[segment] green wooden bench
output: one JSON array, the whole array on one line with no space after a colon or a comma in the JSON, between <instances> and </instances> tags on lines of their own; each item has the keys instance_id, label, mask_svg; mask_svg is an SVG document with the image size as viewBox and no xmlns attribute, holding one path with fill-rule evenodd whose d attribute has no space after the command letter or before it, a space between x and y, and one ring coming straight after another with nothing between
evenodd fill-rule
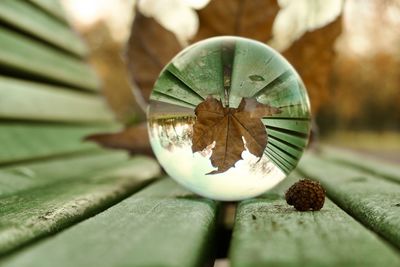
<instances>
[{"instance_id":1,"label":"green wooden bench","mask_svg":"<svg viewBox=\"0 0 400 267\"><path fill-rule=\"evenodd\" d=\"M199 197L180 187L168 177L160 178L160 169L154 160L141 156L129 157L126 153L105 150L82 140L86 135L120 128L98 94L100 86L96 76L85 62L86 49L80 40L70 29L56 0L1 0L0 5L0 266L108 266L184 267L199 266L227 266L226 261L233 267L288 266L400 266L400 168L395 166L336 149L323 148L317 153L307 152L296 171L270 192L260 197L235 203L223 203ZM328 195L325 207L320 212L298 212L286 204L283 196L286 189L301 177L307 177L321 181Z\"/></svg>"}]
</instances>

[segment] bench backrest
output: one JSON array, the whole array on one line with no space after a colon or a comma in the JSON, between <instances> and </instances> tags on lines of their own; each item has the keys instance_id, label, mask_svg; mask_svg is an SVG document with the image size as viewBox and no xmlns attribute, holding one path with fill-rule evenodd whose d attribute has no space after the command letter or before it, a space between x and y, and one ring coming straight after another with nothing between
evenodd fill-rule
<instances>
[{"instance_id":1,"label":"bench backrest","mask_svg":"<svg viewBox=\"0 0 400 267\"><path fill-rule=\"evenodd\" d=\"M113 117L99 93L100 85L98 78L94 72L85 61L87 49L82 41L68 24L58 1L46 0L2 0L0 4L0 166L41 158L45 158L83 151L97 149L94 144L81 142L84 136L113 127Z\"/></svg>"}]
</instances>

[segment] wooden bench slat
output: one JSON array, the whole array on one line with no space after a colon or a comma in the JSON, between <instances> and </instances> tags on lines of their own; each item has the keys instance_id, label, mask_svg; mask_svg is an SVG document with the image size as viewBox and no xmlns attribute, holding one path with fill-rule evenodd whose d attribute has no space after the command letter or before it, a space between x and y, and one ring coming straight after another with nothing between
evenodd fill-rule
<instances>
[{"instance_id":1,"label":"wooden bench slat","mask_svg":"<svg viewBox=\"0 0 400 267\"><path fill-rule=\"evenodd\" d=\"M23 73L57 82L76 87L93 91L99 90L99 82L93 70L85 63L59 50L12 31L0 26L0 67L12 69L19 71Z\"/></svg>"},{"instance_id":2,"label":"wooden bench slat","mask_svg":"<svg viewBox=\"0 0 400 267\"><path fill-rule=\"evenodd\" d=\"M292 133L288 133L277 129L267 129L267 131L268 135L284 141L300 149L304 148L306 145L308 141L304 136L300 136L296 134Z\"/></svg>"},{"instance_id":3,"label":"wooden bench slat","mask_svg":"<svg viewBox=\"0 0 400 267\"><path fill-rule=\"evenodd\" d=\"M380 179L374 175L369 174L356 168L332 162L322 159L316 155L306 154L299 166L300 170L307 176L321 181L327 191L329 196L339 205L350 214L381 235L400 249L400 185L396 183L384 179Z\"/></svg>"},{"instance_id":4,"label":"wooden bench slat","mask_svg":"<svg viewBox=\"0 0 400 267\"><path fill-rule=\"evenodd\" d=\"M275 152L271 150L269 150L264 152L272 162L276 165L283 171L287 174L291 172L291 167L288 167L288 163L279 156L280 155L275 154Z\"/></svg>"},{"instance_id":5,"label":"wooden bench slat","mask_svg":"<svg viewBox=\"0 0 400 267\"><path fill-rule=\"evenodd\" d=\"M38 7L24 0L2 0L0 3L0 20L8 23L21 30L29 33L54 45L81 57L87 54L87 50L81 39L64 23L62 23L58 20L56 20Z\"/></svg>"},{"instance_id":6,"label":"wooden bench slat","mask_svg":"<svg viewBox=\"0 0 400 267\"><path fill-rule=\"evenodd\" d=\"M1 146L0 153L0 164L13 163L26 160L49 157L66 154L73 153L80 151L88 151L99 148L96 144L89 142L83 142L82 139L87 135L110 130L115 130L118 126L80 126L32 123L24 123L2 122L0 125L0 142Z\"/></svg>"},{"instance_id":7,"label":"wooden bench slat","mask_svg":"<svg viewBox=\"0 0 400 267\"><path fill-rule=\"evenodd\" d=\"M184 84L187 87L183 90L197 94L204 99L211 95L217 98L224 96L224 80L223 76L222 47L219 42L212 42L207 44L203 44L202 47L196 47L190 50L187 50L175 58L173 64L167 65L167 70L174 76ZM193 101L186 101L190 103L197 101L197 98L193 98ZM175 94L176 98L180 99L180 94Z\"/></svg>"},{"instance_id":8,"label":"wooden bench slat","mask_svg":"<svg viewBox=\"0 0 400 267\"><path fill-rule=\"evenodd\" d=\"M210 241L215 225L218 203L214 201L197 197L183 189L170 179L163 179L147 187L143 190L103 212L53 237L12 256L4 262L2 266L37 266L56 265L60 267L67 266L108 266L150 266L179 267L204 266L205 257L211 245Z\"/></svg>"},{"instance_id":9,"label":"wooden bench slat","mask_svg":"<svg viewBox=\"0 0 400 267\"><path fill-rule=\"evenodd\" d=\"M229 107L238 107L242 97L252 97L255 95L279 76L287 71L289 65L284 64L280 58L272 54L272 52L267 54L264 47L261 45L257 45L251 44L247 41L243 40L237 40L235 47L235 53L233 62L230 94L229 101ZM250 77L254 76L257 75L262 78L260 81L253 81Z\"/></svg>"},{"instance_id":10,"label":"wooden bench slat","mask_svg":"<svg viewBox=\"0 0 400 267\"><path fill-rule=\"evenodd\" d=\"M181 107L185 107L193 109L195 109L196 106L194 105L177 98L173 97L169 95L164 94L157 91L153 91L151 95L151 100L154 100L159 101L165 103L173 104Z\"/></svg>"},{"instance_id":11,"label":"wooden bench slat","mask_svg":"<svg viewBox=\"0 0 400 267\"><path fill-rule=\"evenodd\" d=\"M308 134L308 133L310 129L310 125L309 121L303 120L287 120L276 118L277 119L265 118L261 120L265 126L270 127L280 128L292 131L298 132L304 134Z\"/></svg>"},{"instance_id":12,"label":"wooden bench slat","mask_svg":"<svg viewBox=\"0 0 400 267\"><path fill-rule=\"evenodd\" d=\"M180 100L191 105L196 106L204 100L204 99L176 77L172 74L166 71L163 75L159 78L154 86L153 92L157 92L161 95L165 95L169 98Z\"/></svg>"},{"instance_id":13,"label":"wooden bench slat","mask_svg":"<svg viewBox=\"0 0 400 267\"><path fill-rule=\"evenodd\" d=\"M238 206L229 256L233 267L284 266L305 266L309 267L332 266L399 266L400 259L390 246L383 242L373 233L364 227L328 199L323 209L317 212L298 212L288 205L283 197L285 190L293 183L299 179L299 175L294 173L270 192L259 198L242 201Z\"/></svg>"},{"instance_id":14,"label":"wooden bench slat","mask_svg":"<svg viewBox=\"0 0 400 267\"><path fill-rule=\"evenodd\" d=\"M400 183L400 167L397 165L391 164L378 159L372 158L365 155L359 153L355 153L341 149L334 148L330 147L323 147L323 153L324 157L334 161L353 166L357 167L373 174L387 178Z\"/></svg>"},{"instance_id":15,"label":"wooden bench slat","mask_svg":"<svg viewBox=\"0 0 400 267\"><path fill-rule=\"evenodd\" d=\"M91 174L83 173L79 179L70 180L24 192L0 199L1 210L0 211L0 254L3 254L31 241L58 231L78 221L88 217L112 205L133 192L150 179L159 174L159 169L157 163L153 160L147 158L139 157L128 161L122 162L108 171L100 171ZM66 166L66 170L72 166Z\"/></svg>"},{"instance_id":16,"label":"wooden bench slat","mask_svg":"<svg viewBox=\"0 0 400 267\"><path fill-rule=\"evenodd\" d=\"M299 159L303 153L304 152L300 149L296 147L292 146L285 142L275 137L270 135L269 137L268 135L268 142L274 145L275 146L280 148L287 152L288 154L297 159ZM268 133L268 130L267 131Z\"/></svg>"},{"instance_id":17,"label":"wooden bench slat","mask_svg":"<svg viewBox=\"0 0 400 267\"><path fill-rule=\"evenodd\" d=\"M61 21L66 23L66 17L63 9L60 3L60 1L50 0L27 0L30 2L34 4L50 14Z\"/></svg>"},{"instance_id":18,"label":"wooden bench slat","mask_svg":"<svg viewBox=\"0 0 400 267\"><path fill-rule=\"evenodd\" d=\"M67 88L50 86L44 84L25 81L0 76L0 118L47 121L68 122L113 122L113 116L103 99L99 96L72 91Z\"/></svg>"},{"instance_id":19,"label":"wooden bench slat","mask_svg":"<svg viewBox=\"0 0 400 267\"><path fill-rule=\"evenodd\" d=\"M81 176L85 173L93 173L93 171L99 172L97 171L108 169L123 162L128 160L128 154L123 152L109 151L100 149L90 153L84 153L81 155L44 160L38 162L21 164L14 166L4 167L0 168L0 198L15 193L55 183L64 179L72 179Z\"/></svg>"}]
</instances>

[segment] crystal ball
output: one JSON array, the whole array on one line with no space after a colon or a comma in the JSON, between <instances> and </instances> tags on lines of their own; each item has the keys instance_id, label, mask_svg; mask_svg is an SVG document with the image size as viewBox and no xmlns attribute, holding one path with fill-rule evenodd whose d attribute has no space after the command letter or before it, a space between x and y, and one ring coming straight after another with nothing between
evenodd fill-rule
<instances>
[{"instance_id":1,"label":"crystal ball","mask_svg":"<svg viewBox=\"0 0 400 267\"><path fill-rule=\"evenodd\" d=\"M264 44L250 39L235 37L215 37L198 42L186 48L173 58L162 71L153 88L147 115L150 140L153 151L159 162L169 176L188 189L202 196L218 200L229 201L245 199L259 195L272 188L285 178L296 166L307 144L310 127L310 107L307 92L299 76L291 65L276 51Z\"/></svg>"}]
</instances>

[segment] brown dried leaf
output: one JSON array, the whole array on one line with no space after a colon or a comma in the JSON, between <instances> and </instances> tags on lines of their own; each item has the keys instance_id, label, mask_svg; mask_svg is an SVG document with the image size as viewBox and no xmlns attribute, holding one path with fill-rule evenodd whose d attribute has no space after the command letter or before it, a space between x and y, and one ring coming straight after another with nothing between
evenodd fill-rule
<instances>
[{"instance_id":1,"label":"brown dried leaf","mask_svg":"<svg viewBox=\"0 0 400 267\"><path fill-rule=\"evenodd\" d=\"M293 65L301 77L309 93L312 105L313 113L317 114L321 106L329 102L329 98L331 97L330 86L332 71L336 54L334 49L335 41L342 31L342 16L339 16L336 20L324 27L304 34L301 38L293 43L283 54L288 61Z\"/></svg>"},{"instance_id":2,"label":"brown dried leaf","mask_svg":"<svg viewBox=\"0 0 400 267\"><path fill-rule=\"evenodd\" d=\"M243 98L238 108L223 107L221 101L211 97L209 97L195 108L195 113L197 118L193 128L192 147L193 153L204 150L215 141L215 145L211 157L211 161L212 165L219 168L209 174L222 173L233 167L238 160L242 159L241 155L246 146L250 153L258 157L262 156L267 144L267 134L264 126L260 119L263 117L276 113L280 113L278 109L259 103L255 99ZM244 137L245 143L243 142Z\"/></svg>"},{"instance_id":3,"label":"brown dried leaf","mask_svg":"<svg viewBox=\"0 0 400 267\"><path fill-rule=\"evenodd\" d=\"M197 41L214 36L229 35L240 36L254 39L263 42L267 42L271 37L273 21L279 10L279 7L276 0L212 0L205 8L198 11L200 26L199 30L193 41Z\"/></svg>"},{"instance_id":4,"label":"brown dried leaf","mask_svg":"<svg viewBox=\"0 0 400 267\"><path fill-rule=\"evenodd\" d=\"M127 54L128 71L134 84L137 86L140 92L135 92L138 100L144 102L141 105L144 110L149 99L154 83L162 69L182 48L173 33L170 32L164 28L153 19L146 17L137 11L132 27L130 37L126 48Z\"/></svg>"},{"instance_id":5,"label":"brown dried leaf","mask_svg":"<svg viewBox=\"0 0 400 267\"><path fill-rule=\"evenodd\" d=\"M85 140L95 142L99 144L104 147L118 149L124 149L128 151L132 154L145 154L153 156L153 153L151 148L146 124L143 123L136 126L127 128L117 133L104 133L94 134L86 137Z\"/></svg>"}]
</instances>

